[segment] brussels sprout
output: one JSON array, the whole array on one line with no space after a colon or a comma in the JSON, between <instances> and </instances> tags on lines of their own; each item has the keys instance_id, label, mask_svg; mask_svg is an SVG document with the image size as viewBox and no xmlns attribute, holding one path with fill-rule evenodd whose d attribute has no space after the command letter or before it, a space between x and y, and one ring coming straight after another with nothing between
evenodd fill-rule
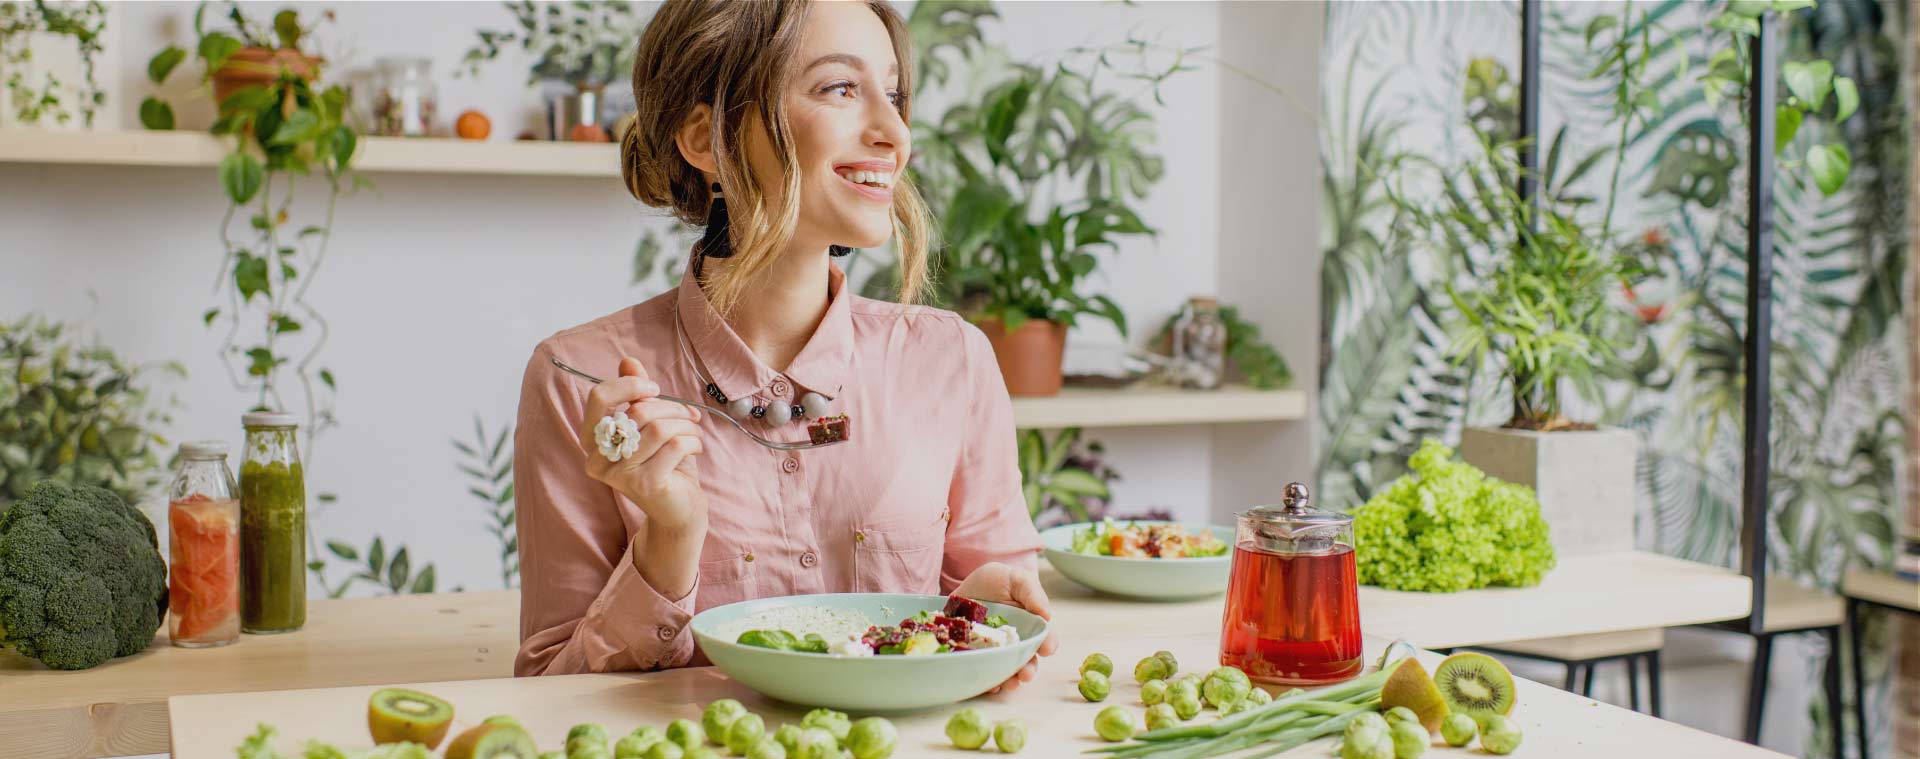
<instances>
[{"instance_id":1,"label":"brussels sprout","mask_svg":"<svg viewBox=\"0 0 1920 759\"><path fill-rule=\"evenodd\" d=\"M683 759L720 759L720 754L716 752L713 748L706 746L699 746L686 753Z\"/></svg>"},{"instance_id":2,"label":"brussels sprout","mask_svg":"<svg viewBox=\"0 0 1920 759\"><path fill-rule=\"evenodd\" d=\"M1248 695L1248 699L1254 706L1264 705L1272 702L1273 697L1269 692L1262 688L1258 687L1250 687Z\"/></svg>"},{"instance_id":3,"label":"brussels sprout","mask_svg":"<svg viewBox=\"0 0 1920 759\"><path fill-rule=\"evenodd\" d=\"M1133 716L1125 707L1115 705L1107 707L1098 713L1094 722L1096 733L1103 739L1110 742L1119 742L1127 740L1132 737L1136 729Z\"/></svg>"},{"instance_id":4,"label":"brussels sprout","mask_svg":"<svg viewBox=\"0 0 1920 759\"><path fill-rule=\"evenodd\" d=\"M1246 695L1252 688L1250 679L1244 672L1235 667L1223 666L1212 671L1204 680L1201 687L1201 693L1205 701L1217 708L1224 708L1233 704Z\"/></svg>"},{"instance_id":5,"label":"brussels sprout","mask_svg":"<svg viewBox=\"0 0 1920 759\"><path fill-rule=\"evenodd\" d=\"M483 720L483 724L498 724L525 728L518 719L510 715L502 714L490 716Z\"/></svg>"},{"instance_id":6,"label":"brussels sprout","mask_svg":"<svg viewBox=\"0 0 1920 759\"><path fill-rule=\"evenodd\" d=\"M1518 725L1507 717L1500 715L1491 715L1481 724L1480 741L1481 747L1492 753L1502 755L1511 753L1519 747L1522 739L1522 732Z\"/></svg>"},{"instance_id":7,"label":"brussels sprout","mask_svg":"<svg viewBox=\"0 0 1920 759\"><path fill-rule=\"evenodd\" d=\"M894 754L898 741L898 731L888 719L877 717L868 717L852 724L845 740L846 747L850 749L855 759L886 759Z\"/></svg>"},{"instance_id":8,"label":"brussels sprout","mask_svg":"<svg viewBox=\"0 0 1920 759\"><path fill-rule=\"evenodd\" d=\"M1078 691L1087 701L1094 702L1104 701L1110 693L1111 687L1108 678L1097 671L1089 671L1082 674L1078 684Z\"/></svg>"},{"instance_id":9,"label":"brussels sprout","mask_svg":"<svg viewBox=\"0 0 1920 759\"><path fill-rule=\"evenodd\" d=\"M1348 723L1343 735L1340 755L1342 759L1393 759L1393 744L1388 731L1383 727L1384 721L1378 724L1361 718L1356 718ZM1377 756L1377 750L1380 746L1386 748L1384 757Z\"/></svg>"},{"instance_id":10,"label":"brussels sprout","mask_svg":"<svg viewBox=\"0 0 1920 759\"><path fill-rule=\"evenodd\" d=\"M636 733L621 737L614 745L613 754L615 759L645 759L648 750L656 743L661 742L660 738L656 736L643 735Z\"/></svg>"},{"instance_id":11,"label":"brussels sprout","mask_svg":"<svg viewBox=\"0 0 1920 759\"><path fill-rule=\"evenodd\" d=\"M1419 718L1410 708L1403 706L1396 706L1384 713L1384 716L1390 726L1394 723L1400 721L1405 721L1419 723Z\"/></svg>"},{"instance_id":12,"label":"brussels sprout","mask_svg":"<svg viewBox=\"0 0 1920 759\"><path fill-rule=\"evenodd\" d=\"M1167 664L1169 673L1178 672L1178 664L1176 659L1170 651L1161 650L1155 652L1154 657L1163 659Z\"/></svg>"},{"instance_id":13,"label":"brussels sprout","mask_svg":"<svg viewBox=\"0 0 1920 759\"><path fill-rule=\"evenodd\" d=\"M607 744L594 743L589 739L584 739L570 743L567 755L568 759L616 759Z\"/></svg>"},{"instance_id":14,"label":"brussels sprout","mask_svg":"<svg viewBox=\"0 0 1920 759\"><path fill-rule=\"evenodd\" d=\"M727 729L725 740L725 744L731 753L744 756L751 747L766 733L764 719L758 715L749 712L741 715L731 722Z\"/></svg>"},{"instance_id":15,"label":"brussels sprout","mask_svg":"<svg viewBox=\"0 0 1920 759\"><path fill-rule=\"evenodd\" d=\"M832 733L825 728L803 728L796 742L796 750L790 753L792 759L841 759L841 750L839 744Z\"/></svg>"},{"instance_id":16,"label":"brussels sprout","mask_svg":"<svg viewBox=\"0 0 1920 759\"><path fill-rule=\"evenodd\" d=\"M1145 720L1146 726L1149 731L1157 730L1178 725L1179 720L1175 711L1171 704L1161 702L1148 707L1146 711Z\"/></svg>"},{"instance_id":17,"label":"brussels sprout","mask_svg":"<svg viewBox=\"0 0 1920 759\"><path fill-rule=\"evenodd\" d=\"M844 742L847 738L851 725L850 717L844 713L824 708L817 708L807 713L802 719L801 723L802 727L811 727L824 729L833 734L837 741Z\"/></svg>"},{"instance_id":18,"label":"brussels sprout","mask_svg":"<svg viewBox=\"0 0 1920 759\"><path fill-rule=\"evenodd\" d=\"M1144 705L1149 706L1164 703L1168 696L1168 686L1164 680L1154 679L1143 684L1141 690L1141 697Z\"/></svg>"},{"instance_id":19,"label":"brussels sprout","mask_svg":"<svg viewBox=\"0 0 1920 759\"><path fill-rule=\"evenodd\" d=\"M537 759L568 759L564 751L549 751L540 753L537 755Z\"/></svg>"},{"instance_id":20,"label":"brussels sprout","mask_svg":"<svg viewBox=\"0 0 1920 759\"><path fill-rule=\"evenodd\" d=\"M663 738L651 744L644 759L684 759L685 752L683 748L677 744Z\"/></svg>"},{"instance_id":21,"label":"brussels sprout","mask_svg":"<svg viewBox=\"0 0 1920 759\"><path fill-rule=\"evenodd\" d=\"M1202 709L1201 701L1198 696L1189 691L1183 691L1171 696L1168 703L1181 720L1193 719Z\"/></svg>"},{"instance_id":22,"label":"brussels sprout","mask_svg":"<svg viewBox=\"0 0 1920 759\"><path fill-rule=\"evenodd\" d=\"M1369 711L1361 714L1349 723L1348 730L1353 730L1355 724L1363 724L1368 725L1380 732L1385 733L1389 727L1385 719L1380 713Z\"/></svg>"},{"instance_id":23,"label":"brussels sprout","mask_svg":"<svg viewBox=\"0 0 1920 759\"><path fill-rule=\"evenodd\" d=\"M774 739L782 745L789 754L795 753L797 749L797 742L803 730L801 726L793 724L785 724L772 734Z\"/></svg>"},{"instance_id":24,"label":"brussels sprout","mask_svg":"<svg viewBox=\"0 0 1920 759\"><path fill-rule=\"evenodd\" d=\"M1197 684L1192 681L1183 679L1172 682L1168 687L1165 701L1169 702L1183 695L1190 696L1196 700L1200 699L1200 690Z\"/></svg>"},{"instance_id":25,"label":"brussels sprout","mask_svg":"<svg viewBox=\"0 0 1920 759\"><path fill-rule=\"evenodd\" d=\"M664 733L665 739L674 743L686 751L691 751L695 748L704 744L706 740L706 735L703 727L697 722L687 719L676 719L669 724Z\"/></svg>"},{"instance_id":26,"label":"brussels sprout","mask_svg":"<svg viewBox=\"0 0 1920 759\"><path fill-rule=\"evenodd\" d=\"M1461 713L1452 713L1442 722L1441 729L1442 736L1449 745L1455 747L1464 747L1476 737L1478 730L1478 726L1471 716Z\"/></svg>"},{"instance_id":27,"label":"brussels sprout","mask_svg":"<svg viewBox=\"0 0 1920 759\"><path fill-rule=\"evenodd\" d=\"M764 734L751 745L746 753L746 759L787 759L787 750L771 736Z\"/></svg>"},{"instance_id":28,"label":"brussels sprout","mask_svg":"<svg viewBox=\"0 0 1920 759\"><path fill-rule=\"evenodd\" d=\"M592 723L582 723L571 727L565 741L570 744L578 740L589 740L599 743L606 743L609 739L609 734L604 726Z\"/></svg>"},{"instance_id":29,"label":"brussels sprout","mask_svg":"<svg viewBox=\"0 0 1920 759\"><path fill-rule=\"evenodd\" d=\"M1097 671L1110 678L1113 670L1112 660L1105 653L1092 653L1084 660L1079 671L1082 676L1089 671Z\"/></svg>"},{"instance_id":30,"label":"brussels sprout","mask_svg":"<svg viewBox=\"0 0 1920 759\"><path fill-rule=\"evenodd\" d=\"M716 745L723 745L729 727L733 721L746 712L745 707L735 699L720 699L709 704L702 713L701 724L706 737Z\"/></svg>"},{"instance_id":31,"label":"brussels sprout","mask_svg":"<svg viewBox=\"0 0 1920 759\"><path fill-rule=\"evenodd\" d=\"M1008 754L1017 753L1023 748L1027 740L1027 731L1023 723L1017 720L1007 720L999 723L995 726L993 734L994 743L1000 752Z\"/></svg>"},{"instance_id":32,"label":"brussels sprout","mask_svg":"<svg viewBox=\"0 0 1920 759\"><path fill-rule=\"evenodd\" d=\"M1390 719L1390 735L1396 759L1418 759L1431 744L1431 737L1423 725L1416 720L1410 721L1403 719Z\"/></svg>"},{"instance_id":33,"label":"brussels sprout","mask_svg":"<svg viewBox=\"0 0 1920 759\"><path fill-rule=\"evenodd\" d=\"M1157 656L1151 656L1138 661L1134 670L1136 681L1143 684L1150 680L1171 678L1175 670L1169 659L1164 659Z\"/></svg>"},{"instance_id":34,"label":"brussels sprout","mask_svg":"<svg viewBox=\"0 0 1920 759\"><path fill-rule=\"evenodd\" d=\"M945 733L956 747L970 750L977 749L986 743L990 736L991 728L983 714L977 709L969 707L954 714L946 724Z\"/></svg>"}]
</instances>

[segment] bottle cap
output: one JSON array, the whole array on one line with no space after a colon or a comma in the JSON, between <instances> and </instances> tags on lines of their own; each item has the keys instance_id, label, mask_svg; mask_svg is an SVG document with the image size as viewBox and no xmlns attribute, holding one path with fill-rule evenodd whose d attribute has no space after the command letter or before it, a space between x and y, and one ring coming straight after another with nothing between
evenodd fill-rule
<instances>
[{"instance_id":1,"label":"bottle cap","mask_svg":"<svg viewBox=\"0 0 1920 759\"><path fill-rule=\"evenodd\" d=\"M220 440L204 440L202 441L190 441L181 443L179 447L179 455L185 459L224 459L228 451L227 444Z\"/></svg>"},{"instance_id":2,"label":"bottle cap","mask_svg":"<svg viewBox=\"0 0 1920 759\"><path fill-rule=\"evenodd\" d=\"M292 413L273 411L263 411L261 412L249 412L243 416L243 426L251 428L256 427L282 428L287 427L298 427L298 421Z\"/></svg>"}]
</instances>

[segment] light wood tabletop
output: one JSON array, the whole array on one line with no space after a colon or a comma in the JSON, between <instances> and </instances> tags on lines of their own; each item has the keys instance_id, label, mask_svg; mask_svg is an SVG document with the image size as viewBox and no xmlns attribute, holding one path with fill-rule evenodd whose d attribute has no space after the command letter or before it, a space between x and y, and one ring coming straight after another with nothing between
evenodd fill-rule
<instances>
[{"instance_id":1,"label":"light wood tabletop","mask_svg":"<svg viewBox=\"0 0 1920 759\"><path fill-rule=\"evenodd\" d=\"M1892 573L1859 569L1847 571L1842 584L1842 592L1847 596L1920 613L1920 582L1904 579Z\"/></svg>"},{"instance_id":2,"label":"light wood tabletop","mask_svg":"<svg viewBox=\"0 0 1920 759\"><path fill-rule=\"evenodd\" d=\"M506 678L518 643L516 591L313 602L306 630L280 636L244 636L237 645L216 649L177 649L160 640L148 651L83 672L52 672L8 652L0 655L0 714L0 758L25 757L60 759L164 752L169 744L166 698L172 696ZM1362 625L1372 636L1403 637L1428 649L1686 624L1744 617L1748 610L1748 581L1729 571L1640 552L1566 558L1537 588L1489 589L1451 594L1404 593L1361 587ZM1093 620L1120 620L1118 629L1151 651L1160 640L1195 645L1194 629L1218 630L1223 602L1219 597L1174 603L1141 603L1095 594L1043 565L1042 576L1066 635ZM1071 674L1072 664L1053 664Z\"/></svg>"}]
</instances>

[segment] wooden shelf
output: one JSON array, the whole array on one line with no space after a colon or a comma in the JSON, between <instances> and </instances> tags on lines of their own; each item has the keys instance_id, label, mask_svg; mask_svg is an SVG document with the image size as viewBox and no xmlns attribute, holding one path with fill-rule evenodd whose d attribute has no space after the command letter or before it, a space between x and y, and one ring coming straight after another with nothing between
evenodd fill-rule
<instances>
[{"instance_id":1,"label":"wooden shelf","mask_svg":"<svg viewBox=\"0 0 1920 759\"><path fill-rule=\"evenodd\" d=\"M535 141L472 141L455 139L366 137L361 140L356 168L369 173L405 173L619 178L620 170L617 147L612 145ZM185 167L215 167L228 152L230 144L205 132L193 131L74 131L0 130L0 163L75 165Z\"/></svg>"},{"instance_id":2,"label":"wooden shelf","mask_svg":"<svg viewBox=\"0 0 1920 759\"><path fill-rule=\"evenodd\" d=\"M1306 413L1305 394L1295 390L1258 390L1243 386L1227 386L1217 390L1194 390L1152 385L1116 389L1066 388L1056 397L1012 399L1016 426L1025 429L1273 422L1303 419Z\"/></svg>"}]
</instances>

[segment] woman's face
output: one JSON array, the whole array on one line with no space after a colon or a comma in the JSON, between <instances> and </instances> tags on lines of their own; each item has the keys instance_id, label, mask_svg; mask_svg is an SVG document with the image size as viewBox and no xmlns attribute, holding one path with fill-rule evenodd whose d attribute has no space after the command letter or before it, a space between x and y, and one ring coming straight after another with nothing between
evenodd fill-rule
<instances>
[{"instance_id":1,"label":"woman's face","mask_svg":"<svg viewBox=\"0 0 1920 759\"><path fill-rule=\"evenodd\" d=\"M899 65L890 35L878 16L862 2L815 0L808 13L784 104L798 160L800 196L795 243L820 250L831 244L867 249L883 245L891 234L893 189L910 156L910 130L898 111ZM748 158L757 177L781 177L779 162L765 133L756 127L748 139ZM769 197L777 197L782 188L766 187Z\"/></svg>"}]
</instances>

